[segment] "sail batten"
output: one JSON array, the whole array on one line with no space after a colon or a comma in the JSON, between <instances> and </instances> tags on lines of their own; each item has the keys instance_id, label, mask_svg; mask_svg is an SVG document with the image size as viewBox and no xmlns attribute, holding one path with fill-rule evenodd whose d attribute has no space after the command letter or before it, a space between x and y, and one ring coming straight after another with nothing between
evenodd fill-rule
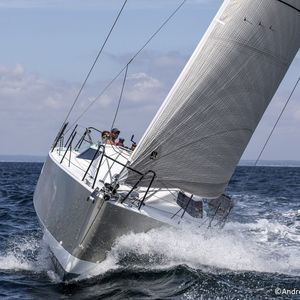
<instances>
[{"instance_id":1,"label":"sail batten","mask_svg":"<svg viewBox=\"0 0 300 300\"><path fill-rule=\"evenodd\" d=\"M216 197L221 194L228 183L241 156L261 118L298 50L300 45L300 14L286 5L274 0L225 0L222 6L156 115L146 131L132 157L131 166L141 172L145 172L150 169L156 172L157 177L152 186L157 187L176 187L199 196ZM127 183L132 182L136 179L134 173L128 173ZM292 5L294 0L287 0Z\"/></svg>"}]
</instances>

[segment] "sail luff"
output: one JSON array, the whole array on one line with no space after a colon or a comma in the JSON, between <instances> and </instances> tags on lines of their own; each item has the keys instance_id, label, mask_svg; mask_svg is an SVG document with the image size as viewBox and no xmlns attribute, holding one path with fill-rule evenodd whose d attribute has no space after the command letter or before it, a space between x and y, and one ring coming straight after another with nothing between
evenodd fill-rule
<instances>
[{"instance_id":1,"label":"sail luff","mask_svg":"<svg viewBox=\"0 0 300 300\"><path fill-rule=\"evenodd\" d=\"M300 15L296 10L276 0L225 0L222 6L153 120L146 131L132 157L131 166L142 172L152 169L158 176L153 186L174 186L194 194L210 197L215 197L223 192L235 168L257 125L299 48L300 42ZM127 183L135 179L133 174L129 174Z\"/></svg>"}]
</instances>

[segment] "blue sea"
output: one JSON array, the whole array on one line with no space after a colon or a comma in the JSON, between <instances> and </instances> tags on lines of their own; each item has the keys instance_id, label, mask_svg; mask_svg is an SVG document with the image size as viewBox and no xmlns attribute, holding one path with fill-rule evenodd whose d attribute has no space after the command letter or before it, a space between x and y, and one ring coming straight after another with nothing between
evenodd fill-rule
<instances>
[{"instance_id":1,"label":"blue sea","mask_svg":"<svg viewBox=\"0 0 300 300\"><path fill-rule=\"evenodd\" d=\"M107 258L101 265L101 270L97 276L62 283L54 270L47 247L42 241L42 233L33 206L33 193L42 165L41 163L9 163L1 162L0 167L0 299L193 299L300 299L300 167L258 167L242 166L238 167L229 185L227 193L235 199L235 206L224 229L214 228L208 229L204 226L195 230L163 228L140 234L129 234L118 239L111 251L107 253Z\"/></svg>"}]
</instances>

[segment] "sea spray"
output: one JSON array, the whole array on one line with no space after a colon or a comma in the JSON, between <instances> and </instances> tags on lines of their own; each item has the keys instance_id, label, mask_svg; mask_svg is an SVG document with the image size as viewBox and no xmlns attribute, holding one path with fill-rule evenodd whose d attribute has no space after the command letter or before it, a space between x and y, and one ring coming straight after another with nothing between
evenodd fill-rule
<instances>
[{"instance_id":1,"label":"sea spray","mask_svg":"<svg viewBox=\"0 0 300 300\"><path fill-rule=\"evenodd\" d=\"M24 236L12 237L7 244L7 247L1 251L0 256L0 270L30 271L37 272L47 272L53 268L49 255L48 247L39 236L33 235Z\"/></svg>"},{"instance_id":2,"label":"sea spray","mask_svg":"<svg viewBox=\"0 0 300 300\"><path fill-rule=\"evenodd\" d=\"M230 223L222 230L217 229L193 228L185 226L181 228L177 228L163 227L158 229L154 229L146 233L130 233L119 238L112 249L108 254L107 261L103 262L107 265L108 261L121 266L148 268L169 268L178 265L185 265L197 269L206 268L236 271L245 271L276 272L299 275L300 265L300 255L297 247L292 245L288 246L281 242L281 238L284 234L285 226L268 220L261 220L257 222L248 224ZM272 236L273 242L267 237ZM277 234L277 239L273 236Z\"/></svg>"}]
</instances>

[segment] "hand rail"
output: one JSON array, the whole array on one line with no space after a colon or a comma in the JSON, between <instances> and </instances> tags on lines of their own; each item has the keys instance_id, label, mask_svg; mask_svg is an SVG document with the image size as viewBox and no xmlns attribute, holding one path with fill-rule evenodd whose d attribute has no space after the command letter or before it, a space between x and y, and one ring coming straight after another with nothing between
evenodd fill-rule
<instances>
[{"instance_id":1,"label":"hand rail","mask_svg":"<svg viewBox=\"0 0 300 300\"><path fill-rule=\"evenodd\" d=\"M102 146L103 149L102 154L99 164L97 168L96 174L93 182L92 188L94 189L94 188L96 181L96 180L98 176L99 170L100 170L104 155L105 150L105 146L103 145L99 145L98 148L98 152Z\"/></svg>"},{"instance_id":2,"label":"hand rail","mask_svg":"<svg viewBox=\"0 0 300 300\"><path fill-rule=\"evenodd\" d=\"M101 161L101 163L104 155L105 147L103 144L99 144L99 145L96 152L95 153L85 173L82 179L83 182L90 169L96 157L100 150L100 148L103 148L102 156ZM99 171L97 168L97 176ZM94 184L93 185L94 187Z\"/></svg>"},{"instance_id":3,"label":"hand rail","mask_svg":"<svg viewBox=\"0 0 300 300\"><path fill-rule=\"evenodd\" d=\"M65 130L68 125L68 122L64 124L59 132L56 137L53 144L51 152L53 152L57 145L59 141L62 137Z\"/></svg>"},{"instance_id":4,"label":"hand rail","mask_svg":"<svg viewBox=\"0 0 300 300\"><path fill-rule=\"evenodd\" d=\"M60 165L62 163L68 151L71 146L74 139L77 133L78 132L74 132L73 136L72 137L66 150L65 151L65 152L60 162Z\"/></svg>"},{"instance_id":5,"label":"hand rail","mask_svg":"<svg viewBox=\"0 0 300 300\"><path fill-rule=\"evenodd\" d=\"M144 194L143 198L140 202L138 209L140 210L140 209L144 202L150 188L156 176L156 173L154 171L150 170L145 173L144 173L131 189L128 193L121 201L122 204L129 196L138 185L144 178L147 174L152 173L153 175L147 189L145 194Z\"/></svg>"},{"instance_id":6,"label":"hand rail","mask_svg":"<svg viewBox=\"0 0 300 300\"><path fill-rule=\"evenodd\" d=\"M103 159L103 157L105 157L110 160L142 176L140 178L137 182L132 188L129 192L121 201L122 204L127 198L128 198L131 193L138 185L147 174L151 173L153 174L150 182L144 195L142 200L140 200L140 203L138 207L139 211L144 202L151 186L156 176L156 174L154 171L150 170L145 173L142 173L130 167L126 164L121 163L117 160L110 157L105 154L105 146L102 144L100 144L97 150L94 155L92 160L87 169L82 179L83 182L85 178L88 173L90 168L91 168L92 164L100 150L100 148L103 148L102 155L101 159L98 166L97 167L96 175L93 182L92 188L96 187L95 186L99 171L100 170Z\"/></svg>"},{"instance_id":7,"label":"hand rail","mask_svg":"<svg viewBox=\"0 0 300 300\"><path fill-rule=\"evenodd\" d=\"M94 127L91 126L87 128L88 130L92 129L100 133L101 135L102 133L103 132L98 129Z\"/></svg>"},{"instance_id":8,"label":"hand rail","mask_svg":"<svg viewBox=\"0 0 300 300\"><path fill-rule=\"evenodd\" d=\"M81 147L82 144L85 139L85 137L87 134L89 129L87 127L86 129L82 136L79 140L74 149L77 150Z\"/></svg>"},{"instance_id":9,"label":"hand rail","mask_svg":"<svg viewBox=\"0 0 300 300\"><path fill-rule=\"evenodd\" d=\"M148 171L144 174L144 176L149 173L152 173L153 175L147 189L146 194L145 192L144 196L139 205L138 209L139 211L144 203L146 197L153 182L156 176L156 173L154 171L150 170Z\"/></svg>"},{"instance_id":10,"label":"hand rail","mask_svg":"<svg viewBox=\"0 0 300 300\"><path fill-rule=\"evenodd\" d=\"M95 186L97 177L100 170L103 159L103 157L105 157L110 160L142 176L140 178L128 193L121 201L122 204L129 196L132 192L134 190L147 174L151 173L153 174L149 184L145 193L142 200L140 200L140 203L138 209L140 210L141 207L144 203L147 195L149 191L156 176L156 174L154 171L150 170L145 173L142 173L130 167L126 164L122 163L115 159L110 157L105 154L105 145L101 144L100 144L97 149L82 179L83 182L85 178L89 171L101 148L103 149L102 151L102 155L99 163L97 167L96 175L95 175L92 187L93 189Z\"/></svg>"},{"instance_id":11,"label":"hand rail","mask_svg":"<svg viewBox=\"0 0 300 300\"><path fill-rule=\"evenodd\" d=\"M118 161L117 160L110 157L105 154L104 155L105 157L113 161L114 162L115 162L128 169L140 175L142 175L144 174L130 167L129 166Z\"/></svg>"},{"instance_id":12,"label":"hand rail","mask_svg":"<svg viewBox=\"0 0 300 300\"><path fill-rule=\"evenodd\" d=\"M76 125L72 131L69 137L64 146L65 148L66 146L69 142L72 137L78 126L78 124L76 124Z\"/></svg>"},{"instance_id":13,"label":"hand rail","mask_svg":"<svg viewBox=\"0 0 300 300\"><path fill-rule=\"evenodd\" d=\"M85 141L90 142L91 145L91 141L89 141L85 140L85 138L90 132L91 134L91 130L93 130L99 132L101 135L102 133L103 132L98 129L94 127L90 127L92 126L86 128L83 134L74 148L76 150L78 150L81 146L84 140Z\"/></svg>"},{"instance_id":14,"label":"hand rail","mask_svg":"<svg viewBox=\"0 0 300 300\"><path fill-rule=\"evenodd\" d=\"M59 146L58 153L60 157L61 154L61 149L63 148L64 140L64 136L61 136L60 140L59 141Z\"/></svg>"}]
</instances>

